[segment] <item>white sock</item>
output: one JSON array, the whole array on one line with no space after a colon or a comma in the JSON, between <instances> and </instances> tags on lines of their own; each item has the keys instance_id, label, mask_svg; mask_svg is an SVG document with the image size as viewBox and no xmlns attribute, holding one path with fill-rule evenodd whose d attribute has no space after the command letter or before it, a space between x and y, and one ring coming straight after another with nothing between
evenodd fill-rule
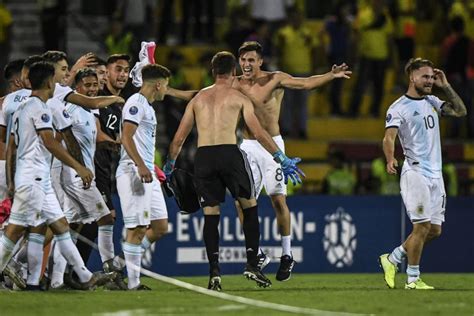
<instances>
[{"instance_id":1,"label":"white sock","mask_svg":"<svg viewBox=\"0 0 474 316\"><path fill-rule=\"evenodd\" d=\"M420 274L419 265L408 265L406 271L408 277L408 281L407 283L415 282L418 278L419 279Z\"/></svg>"},{"instance_id":2,"label":"white sock","mask_svg":"<svg viewBox=\"0 0 474 316\"><path fill-rule=\"evenodd\" d=\"M64 257L61 253L59 246L56 242L57 241L53 241L54 245L53 256L53 270L51 274L51 287L56 288L60 286L64 283L64 274L66 269L67 263L66 259Z\"/></svg>"},{"instance_id":3,"label":"white sock","mask_svg":"<svg viewBox=\"0 0 474 316\"><path fill-rule=\"evenodd\" d=\"M44 249L43 251L44 245L45 236L40 234L34 233L30 233L28 237L27 255L28 265L28 271L27 284L32 285L39 285L41 274L43 257Z\"/></svg>"},{"instance_id":4,"label":"white sock","mask_svg":"<svg viewBox=\"0 0 474 316\"><path fill-rule=\"evenodd\" d=\"M123 250L127 269L128 279L128 288L130 289L135 287L140 284L140 272L142 252L143 251L141 245L137 245L125 242L123 244Z\"/></svg>"},{"instance_id":5,"label":"white sock","mask_svg":"<svg viewBox=\"0 0 474 316\"><path fill-rule=\"evenodd\" d=\"M151 246L151 242L150 241L147 237L148 236L144 236L144 238L142 240L141 246L144 251L145 251Z\"/></svg>"},{"instance_id":6,"label":"white sock","mask_svg":"<svg viewBox=\"0 0 474 316\"><path fill-rule=\"evenodd\" d=\"M102 262L105 262L109 260L114 258L114 254L113 231L113 225L103 225L98 227L98 241L99 251Z\"/></svg>"},{"instance_id":7,"label":"white sock","mask_svg":"<svg viewBox=\"0 0 474 316\"><path fill-rule=\"evenodd\" d=\"M388 257L389 261L396 265L396 264L400 264L402 261L406 256L406 251L401 244L398 248L397 246Z\"/></svg>"},{"instance_id":8,"label":"white sock","mask_svg":"<svg viewBox=\"0 0 474 316\"><path fill-rule=\"evenodd\" d=\"M55 235L54 237L56 241L61 253L66 259L69 264L72 265L73 269L76 273L82 283L89 281L92 277L92 273L86 268L78 250L71 238L69 231L59 235Z\"/></svg>"},{"instance_id":9,"label":"white sock","mask_svg":"<svg viewBox=\"0 0 474 316\"><path fill-rule=\"evenodd\" d=\"M13 250L15 246L15 243L9 239L9 238L4 235L2 235L0 239L0 271L3 271L10 260L12 256Z\"/></svg>"},{"instance_id":10,"label":"white sock","mask_svg":"<svg viewBox=\"0 0 474 316\"><path fill-rule=\"evenodd\" d=\"M282 252L282 256L287 255L292 256L291 253L291 235L287 235L289 236L281 236Z\"/></svg>"}]
</instances>

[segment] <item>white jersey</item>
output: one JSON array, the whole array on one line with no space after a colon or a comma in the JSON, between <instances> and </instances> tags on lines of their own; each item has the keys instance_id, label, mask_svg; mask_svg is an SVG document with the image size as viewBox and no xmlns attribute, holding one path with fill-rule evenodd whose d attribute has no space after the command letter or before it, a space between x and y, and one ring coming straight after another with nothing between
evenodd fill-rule
<instances>
[{"instance_id":1,"label":"white jersey","mask_svg":"<svg viewBox=\"0 0 474 316\"><path fill-rule=\"evenodd\" d=\"M56 83L53 98L59 99L58 100L61 102L66 102L66 98L72 93L74 93L74 92L71 87L67 86L63 86L58 83Z\"/></svg>"},{"instance_id":2,"label":"white jersey","mask_svg":"<svg viewBox=\"0 0 474 316\"><path fill-rule=\"evenodd\" d=\"M72 123L69 114L66 110L65 102L60 99L54 97L49 99L46 103L52 114L52 118L53 126L56 131L62 131L70 127L71 127ZM62 166L62 164L57 158L53 158L52 168L58 168Z\"/></svg>"},{"instance_id":3,"label":"white jersey","mask_svg":"<svg viewBox=\"0 0 474 316\"><path fill-rule=\"evenodd\" d=\"M85 165L90 170L94 171L94 157L96 146L96 132L97 134L95 117L89 110L71 103L67 103L65 109L72 123L72 131L79 144ZM66 183L74 180L77 173L71 168L67 166L63 166L63 177L62 181Z\"/></svg>"},{"instance_id":4,"label":"white jersey","mask_svg":"<svg viewBox=\"0 0 474 316\"><path fill-rule=\"evenodd\" d=\"M139 93L136 93L129 98L125 104L122 113L122 127L124 122L128 122L137 125L137 128L133 138L135 145L140 156L149 170L154 174L154 162L155 144L156 124L157 124L155 112L151 105L143 95ZM116 175L117 176L121 175L125 171L129 170L129 166L136 165L128 155L122 145L120 160Z\"/></svg>"},{"instance_id":5,"label":"white jersey","mask_svg":"<svg viewBox=\"0 0 474 316\"><path fill-rule=\"evenodd\" d=\"M50 173L50 167L52 155L45 147L42 140L38 134L38 130L53 129L52 120L52 113L45 103L37 97L30 97L20 105L14 113L12 118L13 124L13 132L17 149L15 180L15 186L18 187L35 183L40 184L46 190L51 186Z\"/></svg>"},{"instance_id":6,"label":"white jersey","mask_svg":"<svg viewBox=\"0 0 474 316\"><path fill-rule=\"evenodd\" d=\"M386 128L394 127L398 128L398 134L406 159L402 170L418 170L424 175L431 178L438 178L442 177L442 161L439 122L439 117L444 102L435 96L430 95L417 99L406 96L401 97L390 106L387 112L386 123Z\"/></svg>"},{"instance_id":7,"label":"white jersey","mask_svg":"<svg viewBox=\"0 0 474 316\"><path fill-rule=\"evenodd\" d=\"M31 89L20 89L5 96L2 107L2 111L0 119L0 125L7 127L6 134L7 139L4 141L8 142L8 138L10 134L12 125L11 118L13 114L21 103L27 99L31 94Z\"/></svg>"}]
</instances>

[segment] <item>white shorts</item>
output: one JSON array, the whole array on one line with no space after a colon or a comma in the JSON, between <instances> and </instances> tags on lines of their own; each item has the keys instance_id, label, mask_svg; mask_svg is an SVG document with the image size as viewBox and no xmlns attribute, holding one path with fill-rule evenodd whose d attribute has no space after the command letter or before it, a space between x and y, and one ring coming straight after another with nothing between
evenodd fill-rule
<instances>
[{"instance_id":1,"label":"white shorts","mask_svg":"<svg viewBox=\"0 0 474 316\"><path fill-rule=\"evenodd\" d=\"M49 225L64 217L62 210L52 187L45 189L38 184L31 184L29 185L23 185L17 188L14 195L14 200L9 219L9 223L25 227L30 226L35 227L45 223Z\"/></svg>"},{"instance_id":2,"label":"white shorts","mask_svg":"<svg viewBox=\"0 0 474 316\"><path fill-rule=\"evenodd\" d=\"M61 180L62 166L60 165L59 167L55 167L51 169L51 180L52 186L59 202L61 209L64 210L66 209L65 201L67 198L65 193L61 185Z\"/></svg>"},{"instance_id":3,"label":"white shorts","mask_svg":"<svg viewBox=\"0 0 474 316\"><path fill-rule=\"evenodd\" d=\"M0 201L3 201L6 197L7 190L6 177L6 161L4 160L0 160Z\"/></svg>"},{"instance_id":4,"label":"white shorts","mask_svg":"<svg viewBox=\"0 0 474 316\"><path fill-rule=\"evenodd\" d=\"M274 161L272 155L267 151L264 148L257 140L252 140L244 139L239 148L246 153L252 172L255 186L256 199L258 197L263 187L268 195L287 195L287 187L284 181L284 176L280 165ZM274 136L273 139L283 153L285 151L284 141L281 136Z\"/></svg>"},{"instance_id":5,"label":"white shorts","mask_svg":"<svg viewBox=\"0 0 474 316\"><path fill-rule=\"evenodd\" d=\"M80 223L87 224L96 221L110 213L110 211L106 205L102 196L96 186L95 181L92 182L90 189L83 189L83 183L81 178L79 178L75 181L67 184L63 184L62 187L66 196L64 204L64 213L69 223Z\"/></svg>"},{"instance_id":6,"label":"white shorts","mask_svg":"<svg viewBox=\"0 0 474 316\"><path fill-rule=\"evenodd\" d=\"M446 194L444 186L443 178L430 178L414 170L407 170L402 173L400 181L401 195L405 205L409 218L413 224L428 222L437 225L441 225L445 220Z\"/></svg>"},{"instance_id":7,"label":"white shorts","mask_svg":"<svg viewBox=\"0 0 474 316\"><path fill-rule=\"evenodd\" d=\"M166 205L160 184L155 175L153 175L153 182L149 183L142 183L135 168L135 172L126 172L117 177L117 186L124 222L124 226L127 228L134 228L138 226L145 226L149 225L151 221L162 219L167 219L168 215Z\"/></svg>"}]
</instances>

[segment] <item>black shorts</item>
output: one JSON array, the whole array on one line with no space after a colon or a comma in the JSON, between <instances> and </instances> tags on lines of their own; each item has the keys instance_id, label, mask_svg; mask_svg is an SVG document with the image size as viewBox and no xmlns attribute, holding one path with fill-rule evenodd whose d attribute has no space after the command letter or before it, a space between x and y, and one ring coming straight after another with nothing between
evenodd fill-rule
<instances>
[{"instance_id":1,"label":"black shorts","mask_svg":"<svg viewBox=\"0 0 474 316\"><path fill-rule=\"evenodd\" d=\"M255 192L252 173L248 162L245 153L239 149L237 145L217 145L209 146L199 147L196 152L194 168L194 183L199 200L202 207L210 207L218 205L225 201L226 188L229 190L234 199L239 198L251 199L255 197Z\"/></svg>"}]
</instances>

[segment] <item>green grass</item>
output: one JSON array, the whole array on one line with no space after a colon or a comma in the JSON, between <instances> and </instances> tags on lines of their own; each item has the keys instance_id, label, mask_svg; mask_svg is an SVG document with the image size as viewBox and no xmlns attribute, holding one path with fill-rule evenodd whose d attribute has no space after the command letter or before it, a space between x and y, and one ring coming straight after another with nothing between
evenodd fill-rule
<instances>
[{"instance_id":1,"label":"green grass","mask_svg":"<svg viewBox=\"0 0 474 316\"><path fill-rule=\"evenodd\" d=\"M388 315L474 315L474 274L424 274L423 278L425 282L436 287L435 291L410 291L402 289L406 276L402 274L397 276L397 289L389 290L385 285L380 274L294 274L290 281L282 283L275 281L271 289L262 289L255 287L254 282L248 281L241 275L223 276L223 289L225 293L269 302L328 311ZM0 291L0 315L97 315L107 313L121 315L237 315L284 315L285 313L267 309L253 307L206 296L147 278L143 278L143 282L154 289L149 292L108 292L99 289L93 292L66 291L60 292L18 292ZM179 280L202 286L207 286L207 277L183 277Z\"/></svg>"}]
</instances>

